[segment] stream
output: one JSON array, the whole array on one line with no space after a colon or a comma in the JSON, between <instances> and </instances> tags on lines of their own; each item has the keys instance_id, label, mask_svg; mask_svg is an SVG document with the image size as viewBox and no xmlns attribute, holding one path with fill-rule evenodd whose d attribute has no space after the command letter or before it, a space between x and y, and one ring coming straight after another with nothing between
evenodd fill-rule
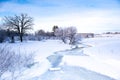
<instances>
[{"instance_id":1,"label":"stream","mask_svg":"<svg viewBox=\"0 0 120 80\"><path fill-rule=\"evenodd\" d=\"M86 46L84 47L79 47L66 50L60 51L55 52L54 54L47 57L48 61L50 62L52 66L50 67L53 69L50 69L43 74L39 77L38 77L35 79L33 80L116 80L112 78L101 74L97 73L93 71L88 70L82 67L72 66L66 64L60 65L60 63L61 63L64 56L67 55L82 56L90 56L85 54L84 53L83 48L86 48L91 46Z\"/></svg>"}]
</instances>

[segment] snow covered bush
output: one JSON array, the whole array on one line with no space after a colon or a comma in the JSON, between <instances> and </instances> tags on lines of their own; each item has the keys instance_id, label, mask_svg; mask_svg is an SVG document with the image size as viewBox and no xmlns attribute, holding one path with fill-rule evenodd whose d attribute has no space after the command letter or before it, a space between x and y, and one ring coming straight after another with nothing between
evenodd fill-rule
<instances>
[{"instance_id":1,"label":"snow covered bush","mask_svg":"<svg viewBox=\"0 0 120 80\"><path fill-rule=\"evenodd\" d=\"M27 55L29 54L23 54L19 53L21 54L15 54L13 58L14 58L13 61L14 64L11 66L13 68L14 66L14 69L22 71L22 68L30 68L34 62L33 55L31 54Z\"/></svg>"},{"instance_id":2,"label":"snow covered bush","mask_svg":"<svg viewBox=\"0 0 120 80\"><path fill-rule=\"evenodd\" d=\"M30 68L34 65L34 61L33 56L32 54L23 54L19 52L17 53L13 52L15 51L10 51L10 48L9 48L5 46L3 47L1 47L0 50L0 79L1 77L5 72L9 71L12 75L11 77L13 77L13 78L20 75L24 69L25 70L26 68ZM14 73L17 72L18 74L14 76Z\"/></svg>"},{"instance_id":3,"label":"snow covered bush","mask_svg":"<svg viewBox=\"0 0 120 80\"><path fill-rule=\"evenodd\" d=\"M11 66L13 65L13 58L15 55L15 53L9 50L4 47L2 48L1 46L0 51L0 77L1 77L3 73L7 71L10 67Z\"/></svg>"},{"instance_id":4,"label":"snow covered bush","mask_svg":"<svg viewBox=\"0 0 120 80\"><path fill-rule=\"evenodd\" d=\"M6 31L5 30L1 30L0 28L0 43L4 42L5 39L7 35L6 36Z\"/></svg>"}]
</instances>

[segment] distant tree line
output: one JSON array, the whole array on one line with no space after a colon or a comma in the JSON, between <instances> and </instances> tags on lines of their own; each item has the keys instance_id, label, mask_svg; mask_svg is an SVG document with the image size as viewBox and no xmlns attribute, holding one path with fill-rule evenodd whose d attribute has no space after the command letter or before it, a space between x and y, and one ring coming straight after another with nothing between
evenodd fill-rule
<instances>
[{"instance_id":1,"label":"distant tree line","mask_svg":"<svg viewBox=\"0 0 120 80\"><path fill-rule=\"evenodd\" d=\"M76 41L75 34L76 36L77 31L76 27L68 27L64 28L56 26L53 26L52 31L53 32L46 32L43 30L38 30L35 34L39 39L40 40L46 38L44 39L48 38L52 38L51 37L56 39L60 39L65 43L69 42L67 43L72 44L74 44Z\"/></svg>"},{"instance_id":2,"label":"distant tree line","mask_svg":"<svg viewBox=\"0 0 120 80\"><path fill-rule=\"evenodd\" d=\"M11 43L14 43L14 36L18 36L18 33L15 31L10 31L9 29L5 30L6 29L0 29L0 43L4 42L5 39L9 39L7 38L9 37Z\"/></svg>"},{"instance_id":3,"label":"distant tree line","mask_svg":"<svg viewBox=\"0 0 120 80\"><path fill-rule=\"evenodd\" d=\"M33 18L27 15L28 14L23 14L23 13L19 15L9 16L5 16L3 19L3 23L0 27L0 43L4 42L7 39L9 39L11 43L14 43L15 41L15 36L18 36L20 41L23 42L23 38L27 33L28 30L32 29L33 23ZM76 36L77 31L76 27L67 27L65 28L59 27L56 25L52 27L52 31L50 32L46 32L42 29L39 30L35 32L36 33L32 35L30 34L26 35L29 36L30 37L31 35L31 39L37 40L41 41L40 40L53 38L54 39L60 39L65 43L74 44L76 41L75 34Z\"/></svg>"},{"instance_id":4,"label":"distant tree line","mask_svg":"<svg viewBox=\"0 0 120 80\"><path fill-rule=\"evenodd\" d=\"M105 32L107 33L103 33L106 34L120 34L120 32Z\"/></svg>"},{"instance_id":5,"label":"distant tree line","mask_svg":"<svg viewBox=\"0 0 120 80\"><path fill-rule=\"evenodd\" d=\"M42 29L39 30L35 32L35 38L36 36L37 40L41 41L39 40L47 39L51 39L49 38L54 37L54 33L52 32L46 32Z\"/></svg>"}]
</instances>

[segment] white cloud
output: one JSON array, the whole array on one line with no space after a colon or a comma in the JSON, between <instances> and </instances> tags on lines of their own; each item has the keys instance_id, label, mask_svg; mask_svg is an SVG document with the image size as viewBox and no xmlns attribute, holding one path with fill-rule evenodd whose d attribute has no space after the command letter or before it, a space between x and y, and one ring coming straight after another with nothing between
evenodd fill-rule
<instances>
[{"instance_id":1,"label":"white cloud","mask_svg":"<svg viewBox=\"0 0 120 80\"><path fill-rule=\"evenodd\" d=\"M0 12L11 12L16 14L17 13L28 13L29 15L34 17L35 23L35 30L43 28L41 29L43 29L51 31L53 26L55 25L62 26L76 26L80 32L89 31L101 30L106 29L113 29L113 27L114 25L114 28L118 28L118 26L120 26L119 20L120 16L119 14L120 14L119 8L116 6L113 7L115 8L98 8L92 7L92 8L88 6L87 7L83 6L78 6L79 3L78 3L76 4L77 1L73 3L72 5L73 0L70 0L68 4L67 3L68 0L67 0L63 3L64 0L60 1L62 0L41 0L44 1L44 5L47 3L49 4L49 6L45 6L32 4L21 4L23 5L16 3L6 3L0 8ZM38 0L36 0L36 3L41 3L41 4L43 3ZM110 1L110 3L109 5L113 4ZM113 6L115 3L114 1ZM78 1L79 2L81 1L78 0ZM89 0L92 1L94 0ZM113 0L109 0L111 1L112 1Z\"/></svg>"},{"instance_id":2,"label":"white cloud","mask_svg":"<svg viewBox=\"0 0 120 80\"><path fill-rule=\"evenodd\" d=\"M66 27L71 26L75 26L77 27L79 32L85 32L89 31L90 32L95 31L110 30L114 28L118 28L118 26L120 26L119 20L120 14L119 16L119 12L117 12L109 10L105 11L107 10L103 11L105 10L94 10L92 11L87 11L80 13L81 12L75 13L71 13L57 16L53 16L45 18L36 18L35 21L36 26L35 24L36 29L41 29L41 28L46 30L50 30L48 31L52 30L53 25L57 25L61 27L61 26L63 27L68 26Z\"/></svg>"},{"instance_id":3,"label":"white cloud","mask_svg":"<svg viewBox=\"0 0 120 80\"><path fill-rule=\"evenodd\" d=\"M2 20L1 16L0 18L0 22Z\"/></svg>"}]
</instances>

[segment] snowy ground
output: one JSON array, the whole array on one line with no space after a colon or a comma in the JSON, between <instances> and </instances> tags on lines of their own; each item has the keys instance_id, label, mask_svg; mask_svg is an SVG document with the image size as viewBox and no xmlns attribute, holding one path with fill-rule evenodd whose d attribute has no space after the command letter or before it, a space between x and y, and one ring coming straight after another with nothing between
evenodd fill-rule
<instances>
[{"instance_id":1,"label":"snowy ground","mask_svg":"<svg viewBox=\"0 0 120 80\"><path fill-rule=\"evenodd\" d=\"M36 57L35 58L34 57L35 61L37 64L30 69L28 69L22 72L22 75L21 73L22 77L21 75L17 80L28 80L33 77L38 76L40 76L42 74L51 67L50 63L47 59L48 56L53 54L54 52L59 51L66 49L70 49L70 45L65 44L61 41L57 40L49 40L45 41L31 41L20 43L18 42L14 44L12 43L8 43L0 44L1 48L3 46L4 48L4 45L8 47L9 47L10 50L13 50L17 53L28 54L32 54ZM9 76L5 74L5 75L2 76L3 78L6 77L6 80L9 80Z\"/></svg>"},{"instance_id":2,"label":"snowy ground","mask_svg":"<svg viewBox=\"0 0 120 80\"><path fill-rule=\"evenodd\" d=\"M91 43L89 44L93 46L92 47L84 49L84 53L88 55L92 58L93 58L97 61L102 63L101 65L103 66L99 67L96 66L96 70L94 67L94 69L90 68L93 70L100 73L110 76L116 79L119 79L120 80L120 37L105 37L107 38L102 38L90 39L85 41L86 45L87 43Z\"/></svg>"},{"instance_id":3,"label":"snowy ground","mask_svg":"<svg viewBox=\"0 0 120 80\"><path fill-rule=\"evenodd\" d=\"M37 79L35 80L40 80L38 79L43 80L115 80L111 78L97 73L86 69L81 67L71 66L70 66L65 65L61 67L61 70L55 71L48 71L42 75L41 76L41 77Z\"/></svg>"},{"instance_id":4,"label":"snowy ground","mask_svg":"<svg viewBox=\"0 0 120 80\"><path fill-rule=\"evenodd\" d=\"M119 54L120 48L120 38L116 37L96 37L98 38L94 38L82 40L81 44L80 44L78 49L71 49L71 46L67 44L65 44L58 40L53 40L39 41L35 41L20 43L19 42L14 44L7 43L4 45L10 46L11 50L15 50L16 52L20 52L24 54L34 54L36 64L32 68L24 70L19 78L16 79L19 80L120 80L120 52ZM10 80L8 75L7 77L6 75L7 73L2 76L4 79L6 76L6 80ZM4 44L0 44L1 47Z\"/></svg>"}]
</instances>

